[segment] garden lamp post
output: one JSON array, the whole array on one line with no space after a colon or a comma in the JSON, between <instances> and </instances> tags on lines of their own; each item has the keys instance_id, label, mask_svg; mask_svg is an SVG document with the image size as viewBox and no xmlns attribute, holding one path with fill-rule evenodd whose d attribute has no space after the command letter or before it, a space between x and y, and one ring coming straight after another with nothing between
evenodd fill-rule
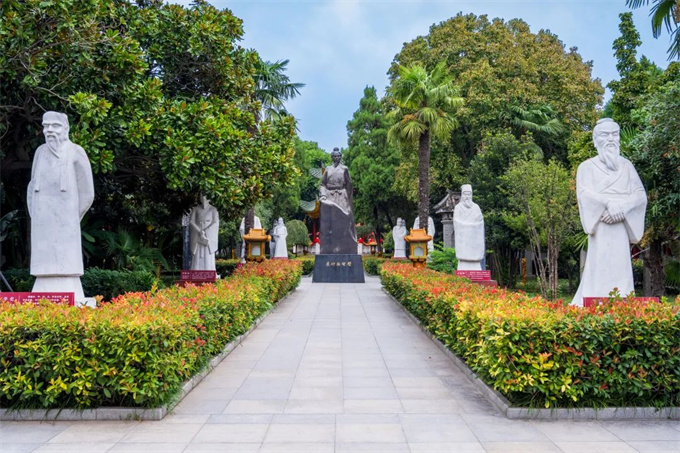
<instances>
[{"instance_id":1,"label":"garden lamp post","mask_svg":"<svg viewBox=\"0 0 680 453\"><path fill-rule=\"evenodd\" d=\"M271 236L266 234L265 229L259 229L251 228L249 233L242 238L246 241L247 247L246 260L249 261L261 262L265 260L265 243L271 241Z\"/></svg>"},{"instance_id":2,"label":"garden lamp post","mask_svg":"<svg viewBox=\"0 0 680 453\"><path fill-rule=\"evenodd\" d=\"M413 263L413 266L417 268L423 268L426 266L427 254L427 244L432 238L432 236L428 235L425 229L410 229L409 235L405 236L404 239L409 245L410 249L409 257Z\"/></svg>"}]
</instances>

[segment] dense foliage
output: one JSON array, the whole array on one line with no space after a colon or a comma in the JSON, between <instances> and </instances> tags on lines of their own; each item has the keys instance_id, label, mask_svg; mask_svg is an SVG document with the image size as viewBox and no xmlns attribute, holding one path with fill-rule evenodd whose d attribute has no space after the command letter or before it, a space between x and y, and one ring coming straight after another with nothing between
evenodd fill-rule
<instances>
[{"instance_id":1,"label":"dense foliage","mask_svg":"<svg viewBox=\"0 0 680 453\"><path fill-rule=\"evenodd\" d=\"M101 406L155 407L170 402L177 394L183 383L202 368L233 339L247 330L253 322L299 283L302 265L292 260L276 260L256 265L250 264L235 272L233 276L213 285L176 287L155 292L129 293L93 310L46 303L39 306L0 304L0 406L16 408L91 408Z\"/></svg>"},{"instance_id":2,"label":"dense foliage","mask_svg":"<svg viewBox=\"0 0 680 453\"><path fill-rule=\"evenodd\" d=\"M680 299L658 303L615 299L604 305L585 308L567 306L505 290L489 289L452 276L428 270L416 270L410 265L388 263L381 266L381 280L387 290L422 322L424 326L457 355L488 384L505 395L514 405L536 407L674 406L680 405Z\"/></svg>"},{"instance_id":3,"label":"dense foliage","mask_svg":"<svg viewBox=\"0 0 680 453\"><path fill-rule=\"evenodd\" d=\"M46 109L67 112L71 123L71 139L86 149L94 170L96 196L88 221L124 226L145 237L146 246L155 246L163 231L177 231L182 213L195 204L199 194L205 194L227 219L271 194L273 185L286 183L296 174L291 143L296 125L292 117L257 123L256 118L262 106L257 98L254 77L261 61L256 52L239 47L238 42L243 36L242 22L227 9L219 10L200 0L187 7L156 0L133 2L111 0L13 1L2 2L0 32L3 37L0 46L0 142L6 209L25 211L25 190L30 174L32 153L41 142L41 115ZM26 239L11 243L9 258L24 266ZM26 214L16 231L25 232Z\"/></svg>"}]
</instances>

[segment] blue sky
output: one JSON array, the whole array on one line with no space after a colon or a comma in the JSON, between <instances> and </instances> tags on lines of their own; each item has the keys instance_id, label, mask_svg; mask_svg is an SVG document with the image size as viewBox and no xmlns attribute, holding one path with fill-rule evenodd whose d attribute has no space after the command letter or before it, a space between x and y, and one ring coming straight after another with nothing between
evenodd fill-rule
<instances>
[{"instance_id":1,"label":"blue sky","mask_svg":"<svg viewBox=\"0 0 680 453\"><path fill-rule=\"evenodd\" d=\"M532 1L484 0L470 1L336 0L332 1L254 0L211 0L212 5L220 9L227 8L244 21L245 34L242 46L256 49L263 59L271 61L289 59L288 74L292 81L306 83L299 97L287 103L288 110L298 119L301 139L316 141L325 150L346 146L347 137L346 124L358 107L365 86L374 85L381 96L388 84L387 71L394 57L405 43L420 35L426 35L431 25L445 20L461 12L505 19L520 18L530 25L532 32L547 29L556 34L567 48L576 47L584 60L593 60L593 77L600 78L604 85L617 77L611 42L618 37L619 13L629 11L624 0L552 0ZM667 65L668 34L664 34L658 40L652 37L648 11L647 7L634 11L634 20L643 42L639 53L647 56L664 69ZM185 5L190 1L176 1Z\"/></svg>"}]
</instances>

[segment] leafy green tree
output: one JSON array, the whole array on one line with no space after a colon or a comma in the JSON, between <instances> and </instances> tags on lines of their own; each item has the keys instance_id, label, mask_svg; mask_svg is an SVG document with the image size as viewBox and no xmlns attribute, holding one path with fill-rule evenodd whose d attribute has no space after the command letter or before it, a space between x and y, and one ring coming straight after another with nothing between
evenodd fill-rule
<instances>
[{"instance_id":1,"label":"leafy green tree","mask_svg":"<svg viewBox=\"0 0 680 453\"><path fill-rule=\"evenodd\" d=\"M541 151L527 135L520 141L508 129L493 133L487 133L483 140L479 151L471 161L468 171L469 181L473 188L475 202L480 206L485 218L486 246L493 251L491 255L491 267L493 274L502 286L515 287L520 267L520 260L524 250L529 241L526 232L515 228L506 214L512 211L518 202L501 189L503 185L503 178L508 168L516 161L540 157Z\"/></svg>"},{"instance_id":2,"label":"leafy green tree","mask_svg":"<svg viewBox=\"0 0 680 453\"><path fill-rule=\"evenodd\" d=\"M405 44L395 57L389 73L393 83L399 76L399 67L419 63L429 70L443 62L466 103L456 116L461 125L451 136L449 149L436 147L433 151L457 154L466 166L470 162L488 131L496 131L509 126L508 119L514 116L511 108L520 108L526 111L551 108L555 113L547 116L558 121L568 130L556 137L544 137L534 131L535 138L548 158L554 155L566 161L568 140L571 133L592 127L598 116L596 108L602 101L604 90L599 80L592 78L592 63L583 61L576 48L566 49L556 35L544 30L532 34L525 21L514 19L506 22L500 19L489 20L486 15L461 14L430 27L429 33Z\"/></svg>"},{"instance_id":3,"label":"leafy green tree","mask_svg":"<svg viewBox=\"0 0 680 453\"><path fill-rule=\"evenodd\" d=\"M299 220L296 219L285 222L287 230L287 243L288 247L301 246L306 246L310 243L309 234L308 230L305 224ZM296 247L296 252L298 248Z\"/></svg>"},{"instance_id":4,"label":"leafy green tree","mask_svg":"<svg viewBox=\"0 0 680 453\"><path fill-rule=\"evenodd\" d=\"M323 168L331 163L330 154L320 148L317 142L311 141L305 141L296 137L294 141L295 159L295 164L300 171L301 176L300 183L300 199L310 201L315 200L319 191L320 179L312 174L312 170L320 176L321 168Z\"/></svg>"},{"instance_id":5,"label":"leafy green tree","mask_svg":"<svg viewBox=\"0 0 680 453\"><path fill-rule=\"evenodd\" d=\"M369 223L378 238L383 235L385 223L391 228L395 225L397 216L405 216L413 206L394 187L396 169L399 163L399 150L387 141L387 137L390 124L386 117L374 87L366 87L358 109L347 124L348 136L348 148L344 156L345 165L349 166L355 192L354 199L355 221Z\"/></svg>"},{"instance_id":6,"label":"leafy green tree","mask_svg":"<svg viewBox=\"0 0 680 453\"><path fill-rule=\"evenodd\" d=\"M676 0L653 0L653 5L650 12L652 25L653 36L657 38L661 36L662 28L665 27L671 38L671 44L668 50L669 60L680 58L680 35L678 25L680 22L680 3ZM634 9L644 6L649 5L649 0L626 0L626 5Z\"/></svg>"},{"instance_id":7,"label":"leafy green tree","mask_svg":"<svg viewBox=\"0 0 680 453\"><path fill-rule=\"evenodd\" d=\"M90 216L91 220L120 225L138 234L152 229L153 234L177 230L182 214L196 203L197 194L204 193L225 217L234 216L271 194L273 186L295 177L291 142L295 127L294 118L256 123L255 118L262 105L255 98L257 54L237 46L243 34L241 21L226 10L221 11L200 0L188 8L155 0L134 3L109 0L43 2L39 0L2 2L0 57L0 147L2 151L2 180L10 189L5 200L9 208L25 211L25 190L30 174L32 152L40 145L41 115L46 110L63 111L70 115L72 140L85 148L93 167L97 195Z\"/></svg>"},{"instance_id":8,"label":"leafy green tree","mask_svg":"<svg viewBox=\"0 0 680 453\"><path fill-rule=\"evenodd\" d=\"M515 225L516 229L529 232L530 243L536 257L541 294L548 299L555 299L558 294L558 260L563 241L574 229L577 217L575 196L571 187L571 176L568 170L554 158L546 164L539 158L514 161L503 178L509 194L514 201L516 208L506 214L507 220ZM542 258L544 249L547 255L546 262Z\"/></svg>"},{"instance_id":9,"label":"leafy green tree","mask_svg":"<svg viewBox=\"0 0 680 453\"><path fill-rule=\"evenodd\" d=\"M258 60L255 65L256 72L254 78L256 83L255 96L262 104L262 113L257 113L257 123L261 116L268 119L274 119L289 115L285 108L285 101L292 99L299 95L299 91L305 84L291 82L289 77L285 73L289 60L278 61L273 63L268 61Z\"/></svg>"},{"instance_id":10,"label":"leafy green tree","mask_svg":"<svg viewBox=\"0 0 680 453\"><path fill-rule=\"evenodd\" d=\"M629 158L636 168L647 191L648 203L645 222L647 227L643 243L647 248L645 266L649 269L651 278L651 293L656 296L665 294L664 279L663 245L679 240L680 234L680 81L676 80L667 84L650 95L642 108L633 112L633 116L646 127L634 138L629 149Z\"/></svg>"},{"instance_id":11,"label":"leafy green tree","mask_svg":"<svg viewBox=\"0 0 680 453\"><path fill-rule=\"evenodd\" d=\"M612 118L625 128L637 128L641 126L632 121L631 114L632 110L637 108L642 98L647 93L663 82L662 70L656 65L644 56L638 62L637 55L637 49L641 43L640 36L634 25L632 13L623 13L619 15L620 19L619 29L622 35L613 42L614 55L617 59L617 69L621 79L612 81L607 86L612 92L612 97L605 109L604 114Z\"/></svg>"},{"instance_id":12,"label":"leafy green tree","mask_svg":"<svg viewBox=\"0 0 680 453\"><path fill-rule=\"evenodd\" d=\"M430 187L429 182L430 150L432 137L446 139L458 124L454 114L463 105L463 99L458 96L458 89L453 83L443 63L428 72L422 65L399 66L399 75L390 88L390 96L395 105L388 115L397 121L388 131L388 139L393 143L408 147L417 143L418 155L418 215L421 226L428 225Z\"/></svg>"}]
</instances>

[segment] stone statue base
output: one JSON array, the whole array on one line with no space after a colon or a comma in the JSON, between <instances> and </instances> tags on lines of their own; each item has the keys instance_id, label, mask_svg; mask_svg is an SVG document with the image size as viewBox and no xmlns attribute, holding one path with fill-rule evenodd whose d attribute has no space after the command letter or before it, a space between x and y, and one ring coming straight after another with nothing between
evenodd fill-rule
<instances>
[{"instance_id":1,"label":"stone statue base","mask_svg":"<svg viewBox=\"0 0 680 453\"><path fill-rule=\"evenodd\" d=\"M346 213L337 205L333 203L322 202L320 205L320 239L321 245L320 250L321 254L355 254L357 250L356 236L353 216Z\"/></svg>"},{"instance_id":2,"label":"stone statue base","mask_svg":"<svg viewBox=\"0 0 680 453\"><path fill-rule=\"evenodd\" d=\"M471 261L459 260L457 270L479 270L479 271L483 270L481 265L481 261Z\"/></svg>"},{"instance_id":3,"label":"stone statue base","mask_svg":"<svg viewBox=\"0 0 680 453\"><path fill-rule=\"evenodd\" d=\"M85 299L85 297L81 281L79 276L37 276L31 292L73 292L75 297L75 301L81 301Z\"/></svg>"},{"instance_id":4,"label":"stone statue base","mask_svg":"<svg viewBox=\"0 0 680 453\"><path fill-rule=\"evenodd\" d=\"M320 254L315 256L315 262L312 282L317 283L365 283L364 273L362 260L360 255L354 254Z\"/></svg>"}]
</instances>

